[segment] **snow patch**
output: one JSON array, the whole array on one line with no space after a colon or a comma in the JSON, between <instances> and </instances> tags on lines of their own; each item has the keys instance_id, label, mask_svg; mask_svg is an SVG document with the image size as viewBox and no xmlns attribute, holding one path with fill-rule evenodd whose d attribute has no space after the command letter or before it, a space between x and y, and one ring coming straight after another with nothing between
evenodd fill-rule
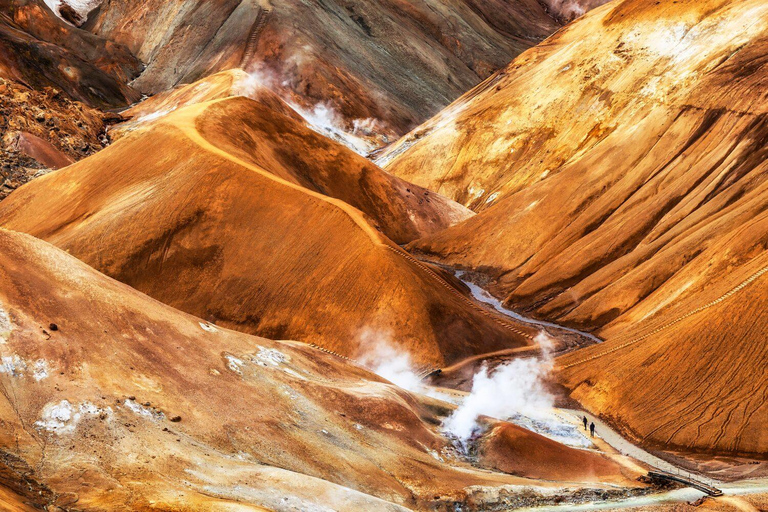
<instances>
[{"instance_id":1,"label":"snow patch","mask_svg":"<svg viewBox=\"0 0 768 512\"><path fill-rule=\"evenodd\" d=\"M242 369L245 364L244 361L232 355L225 355L225 359L227 362L227 367L232 371L242 376Z\"/></svg>"},{"instance_id":2,"label":"snow patch","mask_svg":"<svg viewBox=\"0 0 768 512\"><path fill-rule=\"evenodd\" d=\"M347 128L348 124L343 116L329 102L321 102L308 109L299 105L288 97L285 93L281 94L281 90L290 89L291 84L263 65L257 65L254 69L250 70L247 78L242 79L236 84L235 89L238 94L248 97L254 97L258 90L262 88L269 90L275 93L306 121L307 125L314 131L346 146L360 155L365 156L378 147L375 144L364 137L372 137L383 131L382 123L375 118L355 119L351 121L352 127L351 133ZM288 59L296 60L295 55Z\"/></svg>"},{"instance_id":3,"label":"snow patch","mask_svg":"<svg viewBox=\"0 0 768 512\"><path fill-rule=\"evenodd\" d=\"M43 359L39 359L33 363L28 363L17 355L5 356L0 359L0 374L7 374L16 377L24 377L28 372L31 366L32 376L38 382L48 377L51 370L48 362Z\"/></svg>"},{"instance_id":4,"label":"snow patch","mask_svg":"<svg viewBox=\"0 0 768 512\"><path fill-rule=\"evenodd\" d=\"M218 330L214 325L207 323L203 322L199 322L200 327L205 331L210 333L214 333L219 331Z\"/></svg>"},{"instance_id":5,"label":"snow patch","mask_svg":"<svg viewBox=\"0 0 768 512\"><path fill-rule=\"evenodd\" d=\"M130 399L126 399L123 404L134 413L140 416L146 417L153 420L159 421L164 419L165 415L161 412L155 411L144 406Z\"/></svg>"},{"instance_id":6,"label":"snow patch","mask_svg":"<svg viewBox=\"0 0 768 512\"><path fill-rule=\"evenodd\" d=\"M290 362L290 357L277 350L278 349L267 348L260 346L258 346L259 351L256 357L259 361L269 364L273 366L278 366L282 363Z\"/></svg>"},{"instance_id":7,"label":"snow patch","mask_svg":"<svg viewBox=\"0 0 768 512\"><path fill-rule=\"evenodd\" d=\"M5 356L0 359L0 373L8 374L14 377L22 377L27 369L27 363L17 355L12 356Z\"/></svg>"},{"instance_id":8,"label":"snow patch","mask_svg":"<svg viewBox=\"0 0 768 512\"><path fill-rule=\"evenodd\" d=\"M38 382L48 377L49 375L50 369L47 361L43 359L39 359L34 363L33 368L33 378Z\"/></svg>"},{"instance_id":9,"label":"snow patch","mask_svg":"<svg viewBox=\"0 0 768 512\"><path fill-rule=\"evenodd\" d=\"M376 148L376 145L364 139L360 135L368 135L378 121L372 119L359 119L353 120L354 131L350 133L345 128L344 118L329 103L318 103L311 110L307 110L294 103L288 102L295 111L300 114L313 130L348 147L360 155L365 156ZM368 134L363 130L369 130Z\"/></svg>"}]
</instances>

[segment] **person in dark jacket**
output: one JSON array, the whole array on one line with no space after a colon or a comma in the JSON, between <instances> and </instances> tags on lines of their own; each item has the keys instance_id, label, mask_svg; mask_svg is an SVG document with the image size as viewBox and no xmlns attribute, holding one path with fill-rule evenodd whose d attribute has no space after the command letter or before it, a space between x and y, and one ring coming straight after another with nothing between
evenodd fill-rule
<instances>
[{"instance_id":1,"label":"person in dark jacket","mask_svg":"<svg viewBox=\"0 0 768 512\"><path fill-rule=\"evenodd\" d=\"M590 425L590 431L591 437L594 437L595 431L595 425L593 421Z\"/></svg>"},{"instance_id":2,"label":"person in dark jacket","mask_svg":"<svg viewBox=\"0 0 768 512\"><path fill-rule=\"evenodd\" d=\"M586 431L588 427L588 420L586 416L583 416L583 420L584 430Z\"/></svg>"}]
</instances>

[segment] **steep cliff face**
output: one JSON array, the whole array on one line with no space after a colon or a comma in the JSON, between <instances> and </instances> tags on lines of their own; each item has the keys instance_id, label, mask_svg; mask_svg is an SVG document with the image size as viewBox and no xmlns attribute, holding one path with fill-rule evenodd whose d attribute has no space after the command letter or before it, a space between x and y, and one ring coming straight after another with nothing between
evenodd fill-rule
<instances>
[{"instance_id":1,"label":"steep cliff face","mask_svg":"<svg viewBox=\"0 0 768 512\"><path fill-rule=\"evenodd\" d=\"M240 66L260 76L281 95L310 112L318 108L346 131L374 132L386 138L399 135L430 116L521 52L555 31L560 26L536 0L510 3L494 0L404 1L363 2L346 0L269 2L253 0L231 0L167 2L158 0L105 1L84 27L101 36L128 46L148 67L134 85L146 93L158 93L181 83L189 83L215 72Z\"/></svg>"},{"instance_id":2,"label":"steep cliff face","mask_svg":"<svg viewBox=\"0 0 768 512\"><path fill-rule=\"evenodd\" d=\"M656 3L642 0L628 0L599 7L528 53L405 138L383 158L391 172L455 199L481 213L461 224L413 244L412 248L437 261L490 273L492 291L513 308L595 332L619 345L645 326L663 326L683 315L680 304L694 312L710 301L713 290L733 290L768 248L768 60L768 5L760 1ZM717 384L698 389L695 378L680 388L661 390L667 372L675 371L674 359L663 359L658 344L674 339L679 353L690 351L712 366L727 351L740 377L727 380L734 388L751 390L765 355L752 359L764 339L762 319L742 332L738 318L713 309L719 328L708 333L708 322L692 320L636 345L625 358L623 351L585 365L569 382L601 382L590 377L613 369L629 380L634 371L658 379L659 387L648 390L669 401L679 400L699 412L705 403L725 412L729 393ZM708 413L671 421L665 428L682 430L675 437L663 429L654 433L624 408L612 409L618 402L637 403L629 388L617 386L578 394L588 406L612 415L648 440L663 441L703 450L714 439L689 434L706 424L722 433L715 444L724 451L765 450L764 440L755 433L759 414L746 413L756 424L732 423L736 411L712 419ZM753 294L735 293L728 301L733 311L745 311L766 299L764 281L755 281ZM749 411L762 411L766 405L758 400Z\"/></svg>"}]
</instances>

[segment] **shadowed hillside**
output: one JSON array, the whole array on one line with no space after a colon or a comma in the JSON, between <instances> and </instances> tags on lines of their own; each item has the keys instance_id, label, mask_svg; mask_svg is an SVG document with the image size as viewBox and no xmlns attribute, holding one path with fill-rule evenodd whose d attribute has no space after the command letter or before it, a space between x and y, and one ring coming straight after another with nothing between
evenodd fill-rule
<instances>
[{"instance_id":1,"label":"shadowed hillside","mask_svg":"<svg viewBox=\"0 0 768 512\"><path fill-rule=\"evenodd\" d=\"M83 28L127 46L148 67L134 85L145 93L159 93L181 83L189 83L216 72L240 66L255 73L287 99L310 111L318 107L345 131L372 132L389 137L401 134L433 114L524 50L545 38L560 26L537 1L462 0L405 2L398 0L367 2L340 0L325 1L187 0L169 3L162 0L105 1Z\"/></svg>"},{"instance_id":2,"label":"shadowed hillside","mask_svg":"<svg viewBox=\"0 0 768 512\"><path fill-rule=\"evenodd\" d=\"M84 31L76 29L54 15L42 0L0 0L0 76L18 81L37 89L49 86L62 90L72 98L97 108L112 108L126 105L140 98L140 94L125 84L140 72L140 63L126 48Z\"/></svg>"}]
</instances>

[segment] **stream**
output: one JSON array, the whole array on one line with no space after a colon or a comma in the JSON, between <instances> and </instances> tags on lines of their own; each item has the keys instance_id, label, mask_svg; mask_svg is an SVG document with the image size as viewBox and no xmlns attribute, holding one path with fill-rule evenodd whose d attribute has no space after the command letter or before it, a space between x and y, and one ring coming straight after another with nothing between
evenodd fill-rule
<instances>
[{"instance_id":1,"label":"stream","mask_svg":"<svg viewBox=\"0 0 768 512\"><path fill-rule=\"evenodd\" d=\"M478 301L494 308L497 312L523 323L556 329L562 331L569 332L589 339L597 343L602 343L603 340L589 333L557 324L549 322L526 317L504 307L502 303L487 291L471 281L464 279L466 272L452 269L456 278L462 281L470 290L474 298Z\"/></svg>"}]
</instances>

